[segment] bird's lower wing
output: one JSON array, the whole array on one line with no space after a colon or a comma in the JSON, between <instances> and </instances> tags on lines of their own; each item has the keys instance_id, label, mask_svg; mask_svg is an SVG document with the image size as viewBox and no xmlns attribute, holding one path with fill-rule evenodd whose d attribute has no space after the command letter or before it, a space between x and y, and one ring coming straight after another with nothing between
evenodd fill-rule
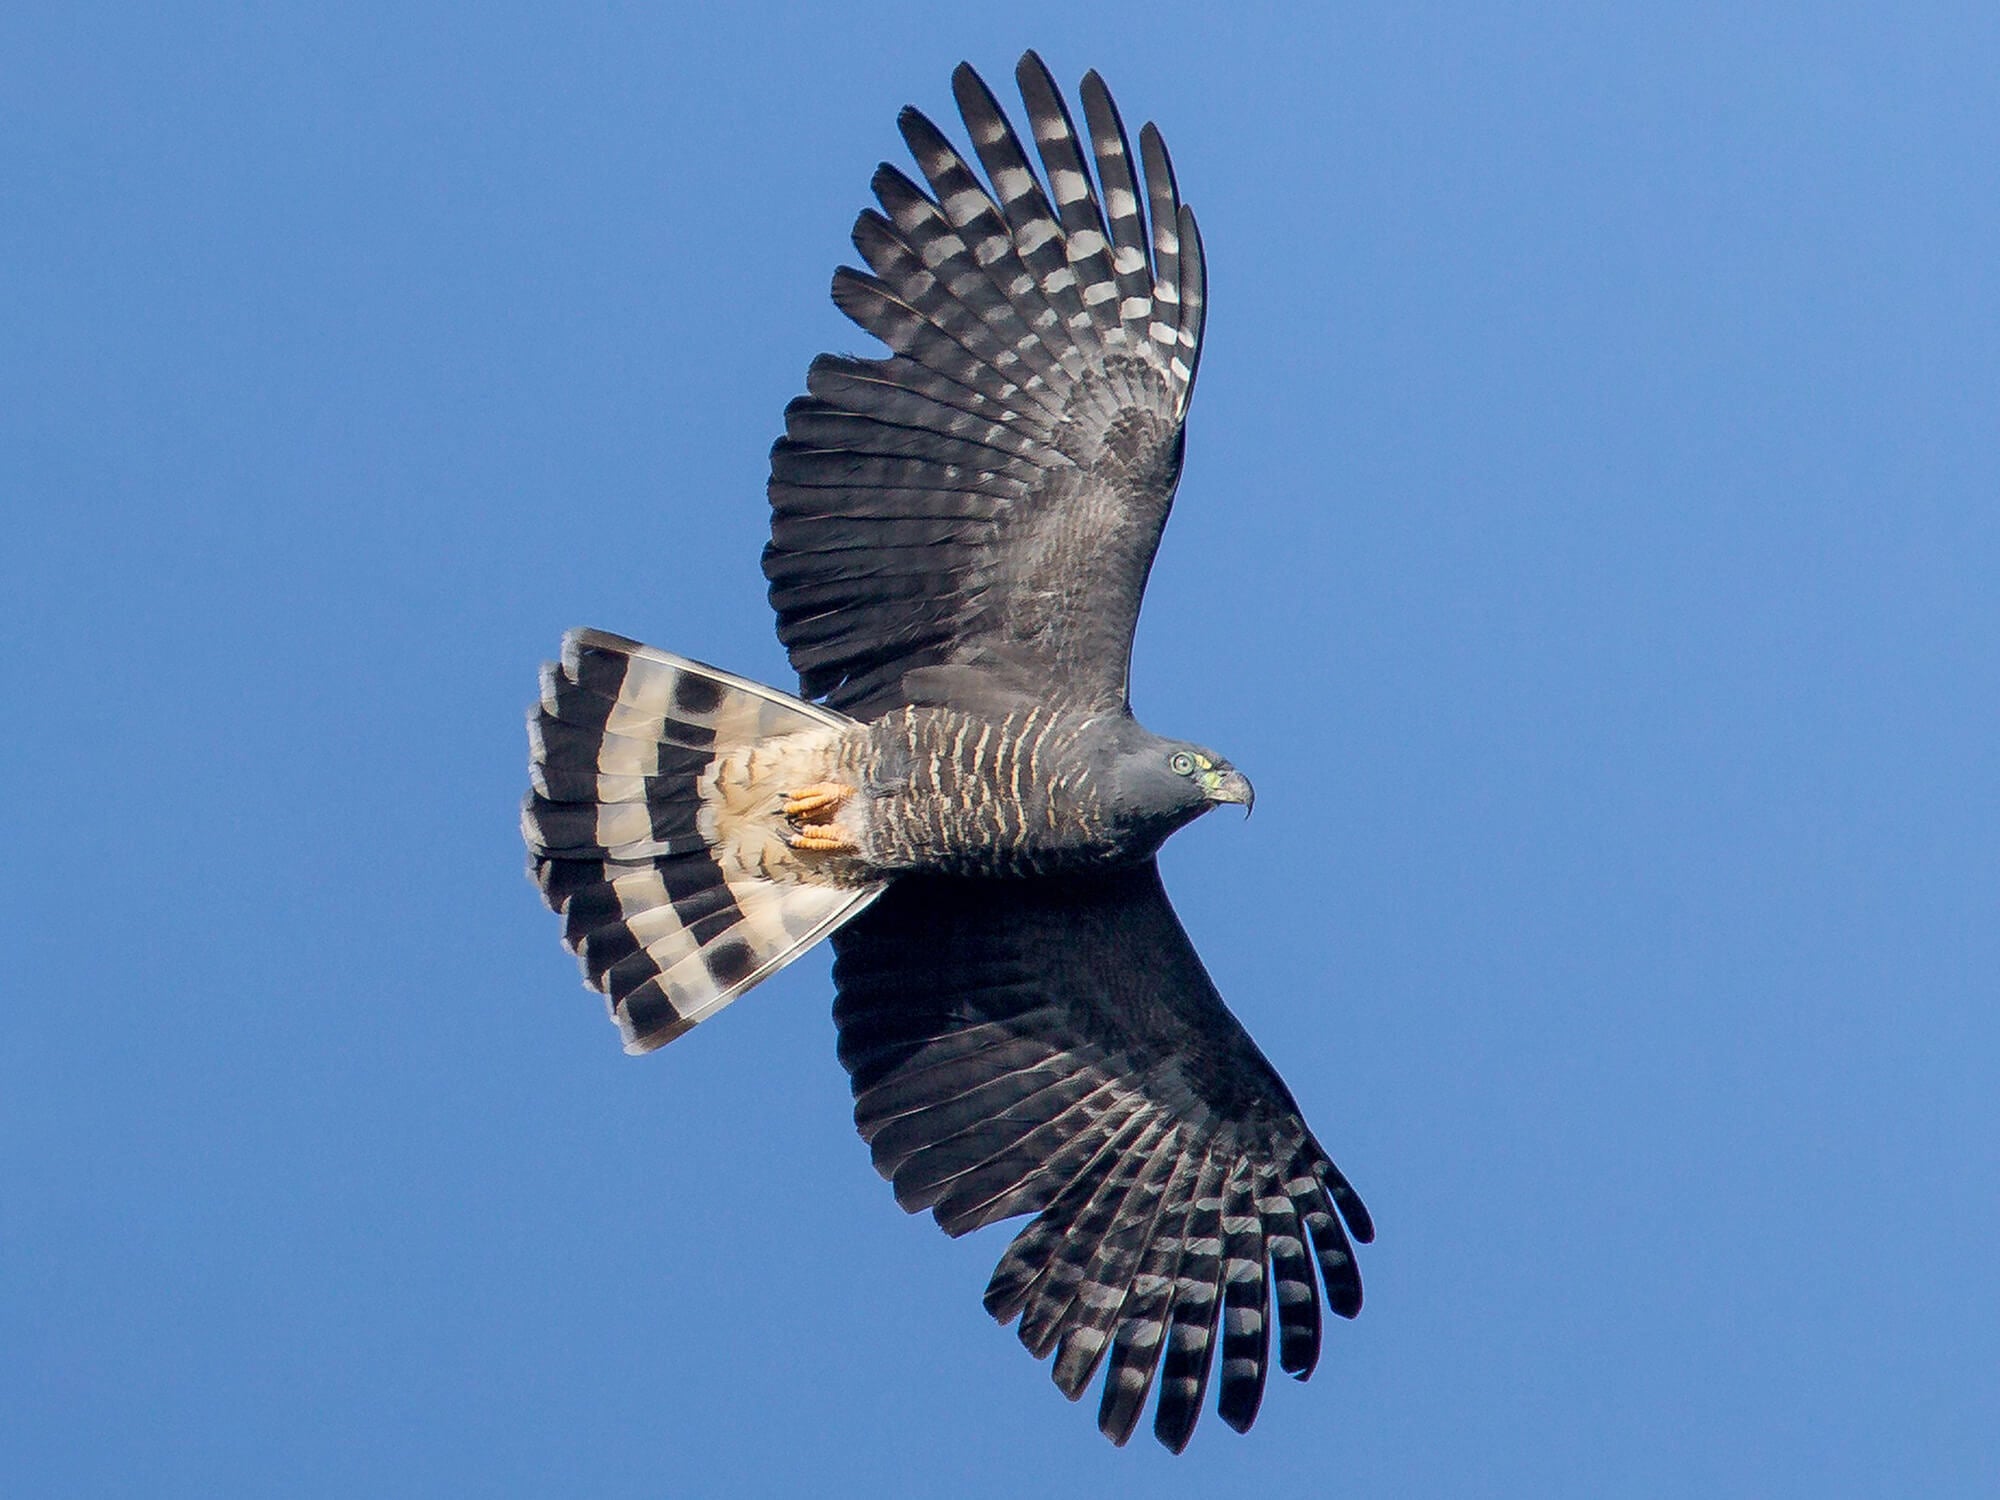
<instances>
[{"instance_id":1,"label":"bird's lower wing","mask_svg":"<svg viewBox=\"0 0 2000 1500\"><path fill-rule=\"evenodd\" d=\"M1350 1240L1373 1237L1364 1205L1314 1141L1284 1084L1221 1000L1169 904L1154 863L1090 876L1016 882L906 877L835 937L841 1059L852 1075L858 1126L906 1210L928 1209L954 1235L1018 1214L1036 1213L996 1267L985 1304L1038 1357L1055 1353L1054 1380L1073 1399L1107 1366L1098 1425L1118 1443L1131 1435L1159 1370L1156 1435L1178 1452L1195 1426L1222 1326L1219 1413L1238 1431L1250 1426L1263 1394L1274 1294L1280 1367L1303 1378L1316 1363L1321 1329L1315 1259L1333 1311L1353 1317L1362 1294Z\"/></svg>"}]
</instances>

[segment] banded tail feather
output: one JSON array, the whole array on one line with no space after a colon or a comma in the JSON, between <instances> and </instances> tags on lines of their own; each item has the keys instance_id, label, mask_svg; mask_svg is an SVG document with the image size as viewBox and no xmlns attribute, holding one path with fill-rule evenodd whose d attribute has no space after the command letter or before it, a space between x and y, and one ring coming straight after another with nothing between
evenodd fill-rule
<instances>
[{"instance_id":1,"label":"banded tail feather","mask_svg":"<svg viewBox=\"0 0 2000 1500\"><path fill-rule=\"evenodd\" d=\"M531 871L548 905L563 917L565 944L577 957L587 985L604 993L630 1053L650 1051L674 1039L795 959L873 900L883 886L843 877L837 865L802 860L784 839L783 799L793 785L818 779L856 725L849 718L746 679L608 633L577 629L565 635L560 661L543 667L540 702L528 714L532 787L521 812Z\"/></svg>"}]
</instances>

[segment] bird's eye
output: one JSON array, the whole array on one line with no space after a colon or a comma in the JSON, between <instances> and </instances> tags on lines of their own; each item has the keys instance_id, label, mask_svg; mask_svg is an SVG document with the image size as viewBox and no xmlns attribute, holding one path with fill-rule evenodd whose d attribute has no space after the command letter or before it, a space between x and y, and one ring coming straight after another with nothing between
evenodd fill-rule
<instances>
[{"instance_id":1,"label":"bird's eye","mask_svg":"<svg viewBox=\"0 0 2000 1500\"><path fill-rule=\"evenodd\" d=\"M1170 767L1177 774L1186 775L1191 774L1195 766L1194 758L1186 752L1177 752L1170 758Z\"/></svg>"}]
</instances>

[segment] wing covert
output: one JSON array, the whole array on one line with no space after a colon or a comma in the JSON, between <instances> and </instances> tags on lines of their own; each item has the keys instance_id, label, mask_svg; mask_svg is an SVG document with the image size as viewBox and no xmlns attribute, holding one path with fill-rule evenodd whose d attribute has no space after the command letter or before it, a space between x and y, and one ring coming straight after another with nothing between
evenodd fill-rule
<instances>
[{"instance_id":1,"label":"wing covert","mask_svg":"<svg viewBox=\"0 0 2000 1500\"><path fill-rule=\"evenodd\" d=\"M763 561L780 632L804 693L863 718L904 703L949 701L967 670L1034 685L1039 696L1122 709L1133 628L1181 467L1182 427L1200 349L1205 274L1193 215L1180 201L1160 134L1147 125L1136 164L1114 104L1095 72L1081 86L1088 134L1078 133L1046 68L1031 51L1016 70L1047 188L990 90L967 64L954 73L954 93L985 177L916 109L898 121L925 185L884 164L872 182L881 209L861 213L852 238L868 270L841 267L833 282L835 304L891 350L885 358L820 357L771 457L772 537Z\"/></svg>"},{"instance_id":2,"label":"wing covert","mask_svg":"<svg viewBox=\"0 0 2000 1500\"><path fill-rule=\"evenodd\" d=\"M905 1210L928 1210L953 1236L1018 1214L1035 1213L995 1268L985 1304L1038 1358L1054 1354L1053 1379L1073 1399L1105 1369L1099 1425L1119 1443L1131 1435L1158 1372L1157 1436L1178 1452L1192 1434L1221 1334L1220 1414L1240 1431L1254 1420L1264 1384L1274 1300L1281 1367L1304 1378L1318 1356L1321 1280L1329 1307L1346 1318L1359 1311L1362 1291L1350 1241L1373 1237L1366 1209L1309 1132L1288 1090L1216 993L1150 864L1106 873L1020 882L907 876L834 937L840 1057L852 1076L857 1124Z\"/></svg>"}]
</instances>

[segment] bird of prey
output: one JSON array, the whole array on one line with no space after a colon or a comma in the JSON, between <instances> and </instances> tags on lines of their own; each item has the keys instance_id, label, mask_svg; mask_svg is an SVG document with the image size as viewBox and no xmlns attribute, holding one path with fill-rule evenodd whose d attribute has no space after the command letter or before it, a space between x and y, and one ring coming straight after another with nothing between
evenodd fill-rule
<instances>
[{"instance_id":1,"label":"bird of prey","mask_svg":"<svg viewBox=\"0 0 2000 1500\"><path fill-rule=\"evenodd\" d=\"M1258 1413L1275 1325L1278 1366L1303 1379L1317 1362L1323 1305L1352 1318L1362 1303L1352 1242L1373 1238L1366 1208L1307 1127L1290 1091L1220 998L1166 897L1154 856L1168 835L1219 803L1251 805L1250 782L1216 751L1143 729L1128 704L1128 664L1141 595L1177 486L1205 316L1205 259L1158 130L1147 124L1135 150L1098 74L1082 79L1083 133L1033 52L1016 68L1040 173L988 86L962 64L953 88L980 170L914 107L898 120L924 184L885 163L852 238L867 268L836 271L834 302L890 351L884 358L819 356L770 456L771 539L762 560L798 697L608 633L571 631L529 717L533 785L522 819L534 878L633 1053L663 1046L831 935L839 1058L851 1074L857 1126L905 1210L929 1210L949 1235L1032 1213L995 1270L984 1299L1074 1399L1104 1370L1098 1425L1118 1444L1133 1432L1158 1374L1155 1435L1177 1453L1189 1442L1217 1354L1220 1417L1243 1431Z\"/></svg>"}]
</instances>

